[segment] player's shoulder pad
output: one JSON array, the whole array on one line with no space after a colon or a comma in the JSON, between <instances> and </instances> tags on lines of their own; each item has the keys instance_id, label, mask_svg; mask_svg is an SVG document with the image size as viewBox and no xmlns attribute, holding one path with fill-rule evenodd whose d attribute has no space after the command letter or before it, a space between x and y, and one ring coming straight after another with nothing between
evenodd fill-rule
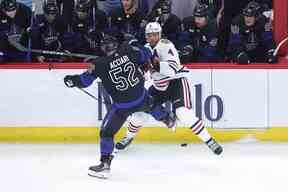
<instances>
[{"instance_id":1,"label":"player's shoulder pad","mask_svg":"<svg viewBox=\"0 0 288 192\"><path fill-rule=\"evenodd\" d=\"M170 40L166 39L161 39L158 43L156 47L157 47L157 49L161 50L165 51L163 50L168 50L172 48L172 49L176 47L174 45Z\"/></svg>"},{"instance_id":2,"label":"player's shoulder pad","mask_svg":"<svg viewBox=\"0 0 288 192\"><path fill-rule=\"evenodd\" d=\"M160 39L159 43L165 45L172 45L170 44L174 45L173 44L170 40L166 39Z\"/></svg>"}]
</instances>

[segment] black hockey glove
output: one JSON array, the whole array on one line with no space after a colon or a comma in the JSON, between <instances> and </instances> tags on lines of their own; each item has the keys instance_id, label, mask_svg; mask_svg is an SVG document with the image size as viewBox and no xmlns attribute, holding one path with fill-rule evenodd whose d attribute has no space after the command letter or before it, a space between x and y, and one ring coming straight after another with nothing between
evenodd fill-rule
<instances>
[{"instance_id":1,"label":"black hockey glove","mask_svg":"<svg viewBox=\"0 0 288 192\"><path fill-rule=\"evenodd\" d=\"M75 87L77 87L82 88L83 86L83 84L82 83L79 75L68 75L64 77L64 82L66 86L70 88Z\"/></svg>"},{"instance_id":2,"label":"black hockey glove","mask_svg":"<svg viewBox=\"0 0 288 192\"><path fill-rule=\"evenodd\" d=\"M192 45L187 45L183 48L182 53L182 55L188 56L192 56L194 51L194 49Z\"/></svg>"},{"instance_id":3,"label":"black hockey glove","mask_svg":"<svg viewBox=\"0 0 288 192\"><path fill-rule=\"evenodd\" d=\"M181 63L187 63L192 61L193 59L194 49L192 45L185 45L187 46L183 47L179 53L180 57Z\"/></svg>"},{"instance_id":4,"label":"black hockey glove","mask_svg":"<svg viewBox=\"0 0 288 192\"><path fill-rule=\"evenodd\" d=\"M273 49L272 49L268 51L267 56L267 62L272 64L277 63L277 56L275 56L273 55L275 50Z\"/></svg>"},{"instance_id":5,"label":"black hockey glove","mask_svg":"<svg viewBox=\"0 0 288 192\"><path fill-rule=\"evenodd\" d=\"M239 64L249 64L250 62L249 58L247 54L248 53L242 52L241 53L240 52L236 58L236 62Z\"/></svg>"}]
</instances>

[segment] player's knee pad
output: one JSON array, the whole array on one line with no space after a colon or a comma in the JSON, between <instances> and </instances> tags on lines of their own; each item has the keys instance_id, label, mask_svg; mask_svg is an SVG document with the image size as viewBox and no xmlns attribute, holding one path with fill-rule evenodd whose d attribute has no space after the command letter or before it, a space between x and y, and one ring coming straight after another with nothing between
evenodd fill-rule
<instances>
[{"instance_id":1,"label":"player's knee pad","mask_svg":"<svg viewBox=\"0 0 288 192\"><path fill-rule=\"evenodd\" d=\"M196 123L199 119L195 114L192 109L189 109L185 107L181 107L176 109L176 115L179 121L183 124L184 124L185 127L189 127L189 128Z\"/></svg>"}]
</instances>

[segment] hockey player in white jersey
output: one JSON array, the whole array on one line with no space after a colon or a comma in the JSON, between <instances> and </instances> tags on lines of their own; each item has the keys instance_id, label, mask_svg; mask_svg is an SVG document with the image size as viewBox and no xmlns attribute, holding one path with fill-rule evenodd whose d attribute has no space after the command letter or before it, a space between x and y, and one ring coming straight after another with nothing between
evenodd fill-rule
<instances>
[{"instance_id":1,"label":"hockey player in white jersey","mask_svg":"<svg viewBox=\"0 0 288 192\"><path fill-rule=\"evenodd\" d=\"M218 155L222 153L223 149L210 135L204 125L203 121L195 116L194 112L191 108L191 98L189 86L189 83L186 77L189 72L181 65L177 51L173 43L166 39L161 39L161 33L162 29L159 23L155 22L147 23L147 25L145 29L147 45L146 46L151 49L153 56L153 67L150 71L153 84L149 89L149 92L154 99L154 105L160 105L168 101L172 102L173 107L177 118L180 122L191 129L193 133L197 135L202 141L206 143L213 152ZM132 141L141 127L143 126L149 114L141 112L133 114L129 122L126 136L121 141L116 144L116 149L121 150L126 148Z\"/></svg>"}]
</instances>

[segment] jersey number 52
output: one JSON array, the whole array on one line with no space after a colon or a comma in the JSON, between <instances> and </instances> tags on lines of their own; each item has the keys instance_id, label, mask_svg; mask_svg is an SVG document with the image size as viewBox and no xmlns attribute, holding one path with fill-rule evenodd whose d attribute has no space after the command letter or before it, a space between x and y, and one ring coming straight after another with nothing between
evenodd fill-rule
<instances>
[{"instance_id":1,"label":"jersey number 52","mask_svg":"<svg viewBox=\"0 0 288 192\"><path fill-rule=\"evenodd\" d=\"M116 89L120 91L126 91L129 87L133 87L139 83L139 77L138 79L135 75L136 71L135 65L132 63L130 62L126 64L124 66L120 66L108 72L111 78L113 83L116 84Z\"/></svg>"}]
</instances>

